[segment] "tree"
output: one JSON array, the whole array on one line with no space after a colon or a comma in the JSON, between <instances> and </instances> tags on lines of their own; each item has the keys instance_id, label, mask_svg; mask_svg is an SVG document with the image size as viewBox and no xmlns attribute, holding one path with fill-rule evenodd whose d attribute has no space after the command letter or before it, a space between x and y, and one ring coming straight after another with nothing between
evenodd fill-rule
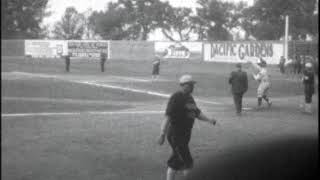
<instances>
[{"instance_id":1,"label":"tree","mask_svg":"<svg viewBox=\"0 0 320 180\"><path fill-rule=\"evenodd\" d=\"M173 41L177 40L173 38L173 34L176 33L179 35L179 39L176 39L182 41L186 41L190 39L190 34L194 28L194 27L191 14L192 12L190 8L169 8L167 12L164 13L168 16L164 19L159 20L159 24L161 27L162 33L169 39Z\"/></svg>"},{"instance_id":2,"label":"tree","mask_svg":"<svg viewBox=\"0 0 320 180\"><path fill-rule=\"evenodd\" d=\"M288 15L290 19L289 22L289 33L292 37L292 39L305 39L307 34L315 36L318 34L317 25L318 13L315 12L317 5L317 0L289 0L291 1L275 0L270 1L268 0L257 0L253 6L245 9L244 13L246 21L243 22L243 27L247 32L255 37L260 40L279 40L284 34L285 15Z\"/></svg>"},{"instance_id":3,"label":"tree","mask_svg":"<svg viewBox=\"0 0 320 180\"><path fill-rule=\"evenodd\" d=\"M38 38L42 31L40 24L42 21L42 19L50 14L49 12L46 12L46 7L49 0L1 0L1 29L2 27L1 36L2 39L14 39L19 38L23 39L34 38Z\"/></svg>"},{"instance_id":4,"label":"tree","mask_svg":"<svg viewBox=\"0 0 320 180\"><path fill-rule=\"evenodd\" d=\"M73 7L69 7L67 8L66 9L64 15L61 20L55 24L53 32L55 38L60 39L81 39L83 35L84 31L85 23L84 17L82 14L78 13L76 9Z\"/></svg>"},{"instance_id":5,"label":"tree","mask_svg":"<svg viewBox=\"0 0 320 180\"><path fill-rule=\"evenodd\" d=\"M155 29L160 26L161 22L166 16L164 12L168 10L169 6L167 2L164 3L159 0L120 0L114 3L110 2L106 11L107 12L94 12L90 19L90 24L95 27L92 28L94 31L105 39L120 39L141 40L145 40L148 38L148 34Z\"/></svg>"},{"instance_id":6,"label":"tree","mask_svg":"<svg viewBox=\"0 0 320 180\"><path fill-rule=\"evenodd\" d=\"M126 13L124 9L118 8L116 4L114 3L108 3L108 8L106 12L100 12L94 11L90 17L89 18L89 25L94 32L96 34L100 35L103 39L114 40L129 39L125 28L126 18Z\"/></svg>"},{"instance_id":7,"label":"tree","mask_svg":"<svg viewBox=\"0 0 320 180\"><path fill-rule=\"evenodd\" d=\"M199 5L200 3L201 8L197 8L197 15L198 17L194 19L196 24L197 24L195 32L201 33L204 29L205 30L205 34L199 34L199 37L202 37L203 39L212 40L229 40L233 39L229 31L232 19L232 15L231 11L233 10L234 6L230 3L226 2L222 2L218 0L198 0Z\"/></svg>"}]
</instances>

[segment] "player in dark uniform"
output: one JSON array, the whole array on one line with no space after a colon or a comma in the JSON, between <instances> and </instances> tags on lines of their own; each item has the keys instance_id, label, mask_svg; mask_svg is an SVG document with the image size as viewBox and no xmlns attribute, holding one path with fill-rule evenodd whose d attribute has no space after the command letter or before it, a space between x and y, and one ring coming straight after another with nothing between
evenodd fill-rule
<instances>
[{"instance_id":1,"label":"player in dark uniform","mask_svg":"<svg viewBox=\"0 0 320 180\"><path fill-rule=\"evenodd\" d=\"M157 56L156 55L155 60L153 63L152 78L154 80L158 78L160 70L160 58L161 57Z\"/></svg>"},{"instance_id":2,"label":"player in dark uniform","mask_svg":"<svg viewBox=\"0 0 320 180\"><path fill-rule=\"evenodd\" d=\"M311 106L312 100L312 96L314 93L314 73L312 64L309 62L307 63L306 63L304 72L303 73L303 79L302 79L304 86L305 101L304 108L304 112L307 113L311 114L312 112L312 104Z\"/></svg>"},{"instance_id":3,"label":"player in dark uniform","mask_svg":"<svg viewBox=\"0 0 320 180\"><path fill-rule=\"evenodd\" d=\"M239 117L241 115L242 107L242 100L243 94L247 91L248 87L248 82L247 73L244 71L242 71L241 63L238 63L236 64L237 70L232 72L229 79L229 84L231 84L232 88L231 88L236 108L236 112Z\"/></svg>"},{"instance_id":4,"label":"player in dark uniform","mask_svg":"<svg viewBox=\"0 0 320 180\"><path fill-rule=\"evenodd\" d=\"M67 53L69 54L65 56L65 62L66 72L69 72L70 70L70 61L71 53Z\"/></svg>"},{"instance_id":5,"label":"player in dark uniform","mask_svg":"<svg viewBox=\"0 0 320 180\"><path fill-rule=\"evenodd\" d=\"M282 56L281 56L279 64L279 66L281 74L284 74L285 72L285 58Z\"/></svg>"},{"instance_id":6,"label":"player in dark uniform","mask_svg":"<svg viewBox=\"0 0 320 180\"><path fill-rule=\"evenodd\" d=\"M100 55L100 62L101 72L104 72L105 70L106 55L106 53L101 52Z\"/></svg>"},{"instance_id":7,"label":"player in dark uniform","mask_svg":"<svg viewBox=\"0 0 320 180\"><path fill-rule=\"evenodd\" d=\"M195 82L190 75L185 75L180 78L179 82L182 89L173 94L170 98L167 106L166 113L167 118L166 118L161 127L161 133L158 142L161 146L165 140L165 136L167 136L167 139L172 149L172 154L167 163L168 167L167 172L167 180L174 180L177 171L183 171L183 175L187 175L189 171L193 166L193 162L188 145L191 137L191 133L193 126L195 117L208 123L215 125L217 120L206 117L197 106L191 94L193 90Z\"/></svg>"}]
</instances>

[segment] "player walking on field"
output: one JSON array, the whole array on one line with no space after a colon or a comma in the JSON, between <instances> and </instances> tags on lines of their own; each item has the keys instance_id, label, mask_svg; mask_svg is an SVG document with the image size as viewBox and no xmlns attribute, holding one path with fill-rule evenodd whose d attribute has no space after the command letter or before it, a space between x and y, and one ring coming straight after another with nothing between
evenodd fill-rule
<instances>
[{"instance_id":1,"label":"player walking on field","mask_svg":"<svg viewBox=\"0 0 320 180\"><path fill-rule=\"evenodd\" d=\"M152 75L152 79L155 80L158 78L160 70L160 57L156 55L155 60L153 63Z\"/></svg>"},{"instance_id":2,"label":"player walking on field","mask_svg":"<svg viewBox=\"0 0 320 180\"><path fill-rule=\"evenodd\" d=\"M265 61L261 58L260 57L260 62L257 64L251 61L248 62L251 63L254 68L255 69L256 69L258 73L253 73L253 78L259 82L259 85L257 91L258 105L258 109L260 109L262 104L262 99L264 99L267 103L269 108L270 107L271 107L272 102L269 100L268 93L269 90L271 85L268 72L266 67L267 65L266 61Z\"/></svg>"},{"instance_id":3,"label":"player walking on field","mask_svg":"<svg viewBox=\"0 0 320 180\"><path fill-rule=\"evenodd\" d=\"M167 136L167 139L172 149L172 154L167 163L168 167L167 172L167 180L174 180L175 176L178 171L182 171L185 176L189 173L190 170L193 166L193 162L188 145L191 137L191 133L193 126L195 118L202 120L214 125L216 124L216 120L207 118L197 106L191 94L192 94L194 87L195 82L190 75L183 75L179 81L181 89L173 94L170 98L166 110L166 118L163 122L161 128L161 132L160 136L158 140L159 145L163 144L165 140L165 136Z\"/></svg>"}]
</instances>

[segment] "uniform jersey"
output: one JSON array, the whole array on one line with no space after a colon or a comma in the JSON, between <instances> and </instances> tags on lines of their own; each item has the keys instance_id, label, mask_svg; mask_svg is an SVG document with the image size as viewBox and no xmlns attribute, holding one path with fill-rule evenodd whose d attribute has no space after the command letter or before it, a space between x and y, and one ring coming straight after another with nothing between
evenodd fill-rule
<instances>
[{"instance_id":1,"label":"uniform jersey","mask_svg":"<svg viewBox=\"0 0 320 180\"><path fill-rule=\"evenodd\" d=\"M153 69L152 74L154 75L158 75L160 70L160 61L158 58L157 60L153 62Z\"/></svg>"},{"instance_id":2,"label":"uniform jersey","mask_svg":"<svg viewBox=\"0 0 320 180\"><path fill-rule=\"evenodd\" d=\"M311 71L304 70L303 75L303 81L305 89L305 94L313 94L314 92L314 73L315 72Z\"/></svg>"},{"instance_id":3,"label":"uniform jersey","mask_svg":"<svg viewBox=\"0 0 320 180\"><path fill-rule=\"evenodd\" d=\"M197 106L192 96L184 94L182 91L178 91L171 96L168 103L166 111L166 115L170 117L170 129L176 133L180 134L181 133L189 133L193 127L194 119L199 116L200 112L201 112L199 108Z\"/></svg>"},{"instance_id":4,"label":"uniform jersey","mask_svg":"<svg viewBox=\"0 0 320 180\"><path fill-rule=\"evenodd\" d=\"M254 76L255 79L261 82L268 82L268 83L270 82L269 75L266 69L267 68L260 68L258 74Z\"/></svg>"}]
</instances>

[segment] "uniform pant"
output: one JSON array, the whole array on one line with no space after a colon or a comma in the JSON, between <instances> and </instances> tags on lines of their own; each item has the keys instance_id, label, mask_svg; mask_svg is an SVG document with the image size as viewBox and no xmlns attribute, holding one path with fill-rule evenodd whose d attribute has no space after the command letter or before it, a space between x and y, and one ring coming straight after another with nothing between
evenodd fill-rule
<instances>
[{"instance_id":1,"label":"uniform pant","mask_svg":"<svg viewBox=\"0 0 320 180\"><path fill-rule=\"evenodd\" d=\"M283 75L285 72L285 68L283 64L280 64L280 71Z\"/></svg>"},{"instance_id":2,"label":"uniform pant","mask_svg":"<svg viewBox=\"0 0 320 180\"><path fill-rule=\"evenodd\" d=\"M305 102L307 103L311 103L312 101L312 96L314 92L314 87L315 86L311 85L307 84L309 85L305 85L305 91L304 89L305 97Z\"/></svg>"},{"instance_id":3,"label":"uniform pant","mask_svg":"<svg viewBox=\"0 0 320 180\"><path fill-rule=\"evenodd\" d=\"M70 70L70 60L65 60L66 66L66 72L69 72Z\"/></svg>"},{"instance_id":4,"label":"uniform pant","mask_svg":"<svg viewBox=\"0 0 320 180\"><path fill-rule=\"evenodd\" d=\"M105 61L101 60L103 61L100 61L101 72L104 72L105 68L104 67Z\"/></svg>"},{"instance_id":5,"label":"uniform pant","mask_svg":"<svg viewBox=\"0 0 320 180\"><path fill-rule=\"evenodd\" d=\"M234 105L235 103L236 111L237 113L241 113L242 109L242 101L243 93L233 93Z\"/></svg>"},{"instance_id":6,"label":"uniform pant","mask_svg":"<svg viewBox=\"0 0 320 180\"><path fill-rule=\"evenodd\" d=\"M268 82L261 82L259 85L258 89L257 90L257 96L258 98L262 98L264 96L268 96L268 91L270 87L270 83Z\"/></svg>"},{"instance_id":7,"label":"uniform pant","mask_svg":"<svg viewBox=\"0 0 320 180\"><path fill-rule=\"evenodd\" d=\"M170 133L169 131L167 138L170 145L172 149L172 154L167 162L168 167L169 167L177 171L182 170L189 169L193 167L193 159L191 155L190 150L188 145L190 140L191 134L191 132L184 135L179 135L171 131Z\"/></svg>"}]
</instances>

